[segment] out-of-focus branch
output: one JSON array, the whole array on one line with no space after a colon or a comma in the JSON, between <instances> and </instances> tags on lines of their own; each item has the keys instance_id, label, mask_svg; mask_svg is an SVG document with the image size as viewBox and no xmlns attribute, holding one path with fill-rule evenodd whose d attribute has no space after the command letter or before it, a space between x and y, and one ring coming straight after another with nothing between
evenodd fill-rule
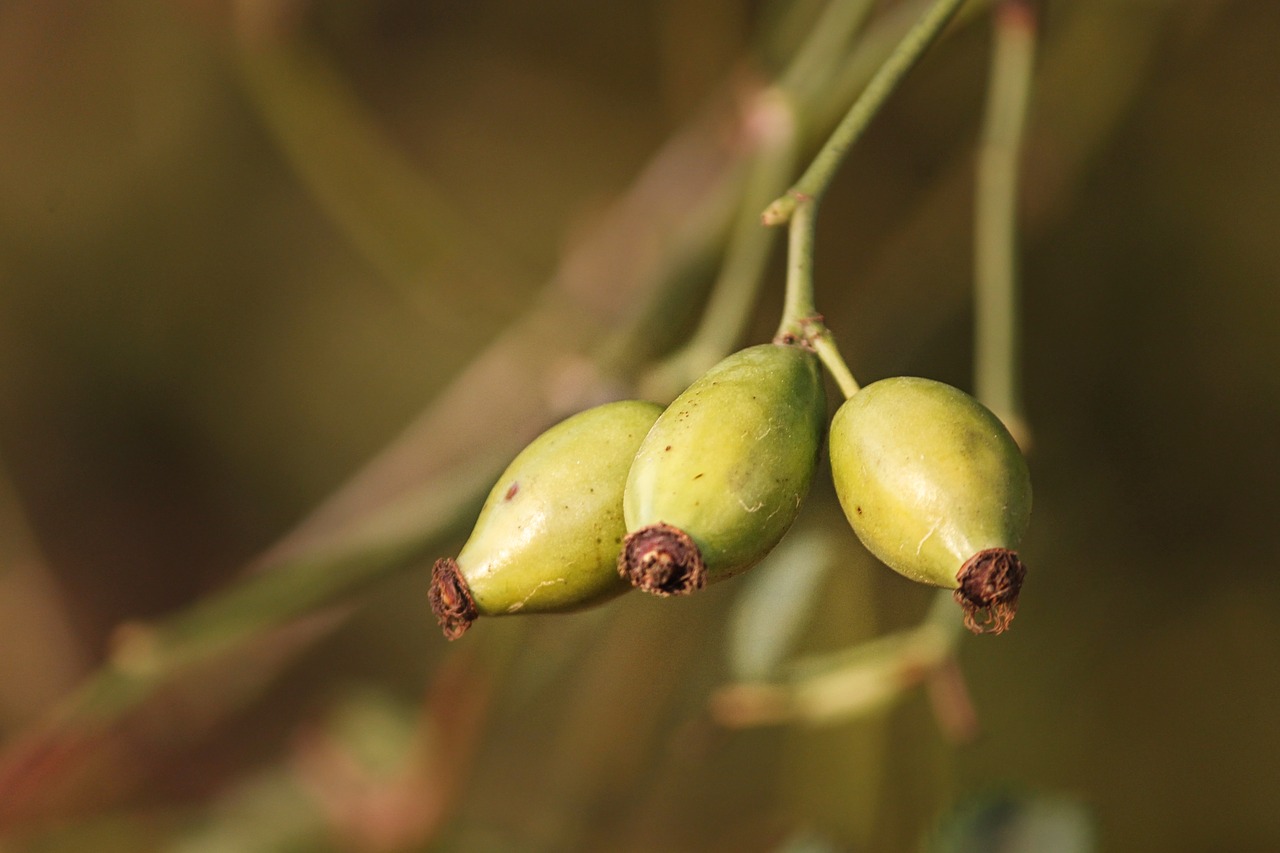
<instances>
[{"instance_id":1,"label":"out-of-focus branch","mask_svg":"<svg viewBox=\"0 0 1280 853\"><path fill-rule=\"evenodd\" d=\"M69 688L83 675L87 662L75 641L74 633L53 579L38 550L18 498L13 490L2 460L0 460L0 732L25 720Z\"/></svg>"},{"instance_id":2,"label":"out-of-focus branch","mask_svg":"<svg viewBox=\"0 0 1280 853\"><path fill-rule=\"evenodd\" d=\"M960 621L956 619L949 591L944 590L936 595L936 601L928 616L915 628L877 638L846 650L793 663L780 678L766 682L730 684L722 688L712 697L711 712L723 724L734 728L787 723L826 724L871 712L901 697L907 689L922 683L951 659L962 631Z\"/></svg>"},{"instance_id":3,"label":"out-of-focus branch","mask_svg":"<svg viewBox=\"0 0 1280 853\"><path fill-rule=\"evenodd\" d=\"M753 136L752 152L736 217L729 235L723 261L699 323L686 342L656 365L641 382L640 391L646 396L661 400L670 400L725 355L740 338L758 300L774 237L771 232L761 228L755 211L775 195L791 177L797 140L796 117L789 98L780 88L752 89L743 107L747 126Z\"/></svg>"},{"instance_id":4,"label":"out-of-focus branch","mask_svg":"<svg viewBox=\"0 0 1280 853\"><path fill-rule=\"evenodd\" d=\"M286 163L332 224L409 306L417 307L425 323L440 324L467 313L468 306L498 299L502 291L494 283L524 279L517 266L490 236L479 233L441 189L394 144L346 81L316 47L300 35L278 3L244 0L234 5L237 44L234 55L244 91ZM451 282L449 287L433 286L432 279Z\"/></svg>"},{"instance_id":5,"label":"out-of-focus branch","mask_svg":"<svg viewBox=\"0 0 1280 853\"><path fill-rule=\"evenodd\" d=\"M702 117L672 141L575 249L570 250L542 297L524 318L497 338L392 445L254 565L245 581L155 625L135 625L122 632L111 659L64 703L10 742L0 756L0 831L94 806L121 796L156 766L170 745L188 743L216 719L247 702L291 655L338 624L352 595L407 564L458 523L511 455L549 422L586 403L621 396L631 375L607 375L596 368L592 352L615 330L648 331L631 319L681 277L689 266L712 252L732 212L739 164L746 151L726 129L723 113Z\"/></svg>"},{"instance_id":6,"label":"out-of-focus branch","mask_svg":"<svg viewBox=\"0 0 1280 853\"><path fill-rule=\"evenodd\" d=\"M1025 452L1031 436L1021 406L1017 262L1017 206L1023 132L1030 98L1030 83L1034 63L1037 22L1034 4L1025 0L1003 0L996 8L987 102L977 161L974 222L975 350L974 361L975 395L1003 420Z\"/></svg>"},{"instance_id":7,"label":"out-of-focus branch","mask_svg":"<svg viewBox=\"0 0 1280 853\"><path fill-rule=\"evenodd\" d=\"M964 0L933 0L878 68L804 173L785 195L773 201L761 216L766 224L777 225L787 222L799 204L817 205L834 178L835 173L850 149L904 77L951 20Z\"/></svg>"}]
</instances>

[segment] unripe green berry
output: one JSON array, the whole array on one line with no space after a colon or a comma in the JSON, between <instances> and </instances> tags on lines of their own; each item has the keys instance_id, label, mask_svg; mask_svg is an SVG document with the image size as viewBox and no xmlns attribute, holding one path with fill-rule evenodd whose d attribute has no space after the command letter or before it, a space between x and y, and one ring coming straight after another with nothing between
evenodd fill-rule
<instances>
[{"instance_id":1,"label":"unripe green berry","mask_svg":"<svg viewBox=\"0 0 1280 853\"><path fill-rule=\"evenodd\" d=\"M844 512L861 541L874 555L904 576L924 583L954 589L971 631L1001 633L1013 618L1025 569L1014 550L1027 527L1032 502L1029 470L1018 447L999 419L972 397L949 385L923 378L895 377L865 386L842 405L832 421L829 443L834 484Z\"/></svg>"},{"instance_id":2,"label":"unripe green berry","mask_svg":"<svg viewBox=\"0 0 1280 853\"><path fill-rule=\"evenodd\" d=\"M661 596L685 594L750 568L776 545L795 519L814 472L826 415L825 395L816 357L805 349L789 345L768 344L747 348L727 357L688 387L659 418L636 454L627 482L623 508L628 532L617 570L639 588Z\"/></svg>"},{"instance_id":3,"label":"unripe green berry","mask_svg":"<svg viewBox=\"0 0 1280 853\"><path fill-rule=\"evenodd\" d=\"M627 473L642 440L663 409L657 404L639 401L622 401L599 406L570 417L542 434L517 455L490 492L471 535L455 559L439 559L434 566L429 600L445 635L452 640L462 635L477 616L573 610L599 602L629 589L617 576L616 563L625 529L622 514L622 495Z\"/></svg>"}]
</instances>

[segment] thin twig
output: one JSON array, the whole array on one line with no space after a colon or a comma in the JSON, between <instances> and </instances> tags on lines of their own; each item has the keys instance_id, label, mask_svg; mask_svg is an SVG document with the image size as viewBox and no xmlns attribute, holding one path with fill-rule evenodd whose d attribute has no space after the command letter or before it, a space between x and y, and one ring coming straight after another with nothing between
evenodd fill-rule
<instances>
[{"instance_id":1,"label":"thin twig","mask_svg":"<svg viewBox=\"0 0 1280 853\"><path fill-rule=\"evenodd\" d=\"M1036 18L1032 4L1023 0L1004 0L996 8L986 111L976 169L974 252L975 300L975 346L974 363L976 396L1004 421L1024 448L1028 440L1019 392L1020 339L1018 334L1017 249L1016 226L1019 164L1030 94L1030 81L1035 58Z\"/></svg>"},{"instance_id":2,"label":"thin twig","mask_svg":"<svg viewBox=\"0 0 1280 853\"><path fill-rule=\"evenodd\" d=\"M935 0L906 34L879 68L803 175L783 196L773 202L761 216L766 225L778 225L787 222L800 202L817 202L829 186L838 168L851 148L897 86L940 33L965 0Z\"/></svg>"}]
</instances>

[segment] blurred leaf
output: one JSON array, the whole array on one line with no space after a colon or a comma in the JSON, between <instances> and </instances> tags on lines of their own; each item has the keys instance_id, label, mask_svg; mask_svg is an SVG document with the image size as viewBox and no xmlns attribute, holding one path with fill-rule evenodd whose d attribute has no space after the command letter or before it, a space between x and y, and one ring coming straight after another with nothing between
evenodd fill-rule
<instances>
[{"instance_id":1,"label":"blurred leaf","mask_svg":"<svg viewBox=\"0 0 1280 853\"><path fill-rule=\"evenodd\" d=\"M836 556L836 543L829 530L816 526L794 531L757 567L743 581L729 623L728 650L729 666L734 678L739 681L764 681L772 678L806 626L816 604L827 572Z\"/></svg>"},{"instance_id":2,"label":"blurred leaf","mask_svg":"<svg viewBox=\"0 0 1280 853\"><path fill-rule=\"evenodd\" d=\"M1047 795L1002 793L973 799L944 819L925 849L928 853L1094 853L1098 848L1095 822L1088 809L1078 802L1064 797Z\"/></svg>"},{"instance_id":3,"label":"blurred leaf","mask_svg":"<svg viewBox=\"0 0 1280 853\"><path fill-rule=\"evenodd\" d=\"M310 850L316 853L336 849L326 841L327 828L319 805L300 783L294 774L285 768L269 768L245 779L213 803L199 824L189 829L178 838L172 848L173 853L303 853Z\"/></svg>"},{"instance_id":4,"label":"blurred leaf","mask_svg":"<svg viewBox=\"0 0 1280 853\"><path fill-rule=\"evenodd\" d=\"M775 853L843 853L848 849L811 830L798 830L790 835L775 848Z\"/></svg>"},{"instance_id":5,"label":"blurred leaf","mask_svg":"<svg viewBox=\"0 0 1280 853\"><path fill-rule=\"evenodd\" d=\"M343 749L359 772L373 780L390 780L405 772L411 761L416 758L414 741L420 716L415 709L379 690L364 687L350 692L328 718L324 736Z\"/></svg>"}]
</instances>

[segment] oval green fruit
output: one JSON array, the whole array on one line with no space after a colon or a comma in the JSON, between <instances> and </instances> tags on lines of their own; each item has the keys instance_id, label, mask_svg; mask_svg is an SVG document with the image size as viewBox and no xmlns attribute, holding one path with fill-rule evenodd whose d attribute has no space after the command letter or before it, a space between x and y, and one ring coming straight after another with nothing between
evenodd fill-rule
<instances>
[{"instance_id":1,"label":"oval green fruit","mask_svg":"<svg viewBox=\"0 0 1280 853\"><path fill-rule=\"evenodd\" d=\"M966 624L976 632L1002 632L1013 618L1025 568L1014 551L1027 526L1031 507L1031 485L1027 464L1013 439L998 418L971 396L945 383L915 377L894 377L865 386L842 405L832 421L829 443L834 484L845 514L863 544L884 563L912 580L952 589L964 609Z\"/></svg>"},{"instance_id":2,"label":"oval green fruit","mask_svg":"<svg viewBox=\"0 0 1280 853\"><path fill-rule=\"evenodd\" d=\"M641 589L661 596L685 594L750 568L776 545L795 519L815 468L826 416L825 395L816 356L799 346L767 344L746 348L724 359L686 389L659 418L636 454L624 493L624 515L628 532L617 571Z\"/></svg>"},{"instance_id":3,"label":"oval green fruit","mask_svg":"<svg viewBox=\"0 0 1280 853\"><path fill-rule=\"evenodd\" d=\"M622 496L627 474L639 445L663 409L660 405L640 401L623 401L602 405L575 415L544 432L517 455L490 492L468 540L456 558L439 559L434 566L429 600L446 637L455 639L464 633L477 616L572 610L596 603L629 589L617 576L616 563L623 536Z\"/></svg>"}]
</instances>

